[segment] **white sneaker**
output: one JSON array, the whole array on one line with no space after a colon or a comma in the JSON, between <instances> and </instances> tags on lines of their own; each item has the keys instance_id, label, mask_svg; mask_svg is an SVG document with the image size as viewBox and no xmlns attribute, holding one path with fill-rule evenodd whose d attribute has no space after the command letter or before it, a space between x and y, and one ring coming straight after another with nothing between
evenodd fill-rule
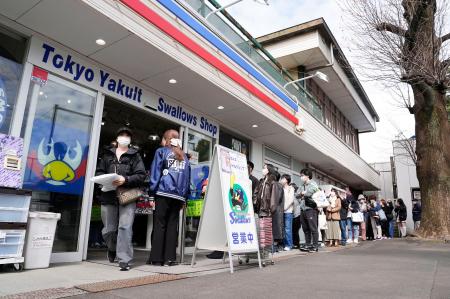
<instances>
[{"instance_id":1,"label":"white sneaker","mask_svg":"<svg viewBox=\"0 0 450 299\"><path fill-rule=\"evenodd\" d=\"M291 251L291 248L290 247L286 247L285 246L284 251Z\"/></svg>"},{"instance_id":2,"label":"white sneaker","mask_svg":"<svg viewBox=\"0 0 450 299\"><path fill-rule=\"evenodd\" d=\"M359 243L358 239L355 239L353 242L353 243L358 244Z\"/></svg>"},{"instance_id":3,"label":"white sneaker","mask_svg":"<svg viewBox=\"0 0 450 299\"><path fill-rule=\"evenodd\" d=\"M349 244L353 243L353 240L349 239L348 239L346 243Z\"/></svg>"}]
</instances>

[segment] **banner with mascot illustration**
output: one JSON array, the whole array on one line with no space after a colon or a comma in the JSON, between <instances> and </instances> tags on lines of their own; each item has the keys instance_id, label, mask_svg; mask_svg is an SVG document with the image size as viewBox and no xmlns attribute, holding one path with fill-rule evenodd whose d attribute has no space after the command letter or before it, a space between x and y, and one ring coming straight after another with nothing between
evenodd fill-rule
<instances>
[{"instance_id":1,"label":"banner with mascot illustration","mask_svg":"<svg viewBox=\"0 0 450 299\"><path fill-rule=\"evenodd\" d=\"M228 241L231 252L240 252L257 251L259 246L257 236L252 200L251 184L248 173L246 156L238 152L222 147L216 148L219 159L220 172L222 188L221 188L224 205L225 220L227 227Z\"/></svg>"},{"instance_id":2,"label":"banner with mascot illustration","mask_svg":"<svg viewBox=\"0 0 450 299\"><path fill-rule=\"evenodd\" d=\"M25 169L23 188L33 190L54 192L78 195L82 194L84 185L90 133L76 128L70 127L61 122L54 123L48 120L42 119L35 119Z\"/></svg>"},{"instance_id":3,"label":"banner with mascot illustration","mask_svg":"<svg viewBox=\"0 0 450 299\"><path fill-rule=\"evenodd\" d=\"M225 251L231 254L235 253L258 252L259 246L252 200L251 182L248 173L246 156L242 154L216 144L215 148L210 171L210 175L199 226L195 249L203 249ZM193 258L193 264L195 261L195 252Z\"/></svg>"}]
</instances>

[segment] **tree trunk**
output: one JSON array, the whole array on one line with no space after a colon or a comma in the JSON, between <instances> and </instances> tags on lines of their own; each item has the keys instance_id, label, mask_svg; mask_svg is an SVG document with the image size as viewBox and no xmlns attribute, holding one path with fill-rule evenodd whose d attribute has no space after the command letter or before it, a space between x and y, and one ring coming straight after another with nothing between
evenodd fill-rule
<instances>
[{"instance_id":1,"label":"tree trunk","mask_svg":"<svg viewBox=\"0 0 450 299\"><path fill-rule=\"evenodd\" d=\"M415 120L417 164L417 174L420 187L422 202L422 217L420 235L427 238L436 238L441 239L450 236L450 128L445 105L446 103L445 93L432 88L424 83L412 84L415 102L414 112Z\"/></svg>"}]
</instances>

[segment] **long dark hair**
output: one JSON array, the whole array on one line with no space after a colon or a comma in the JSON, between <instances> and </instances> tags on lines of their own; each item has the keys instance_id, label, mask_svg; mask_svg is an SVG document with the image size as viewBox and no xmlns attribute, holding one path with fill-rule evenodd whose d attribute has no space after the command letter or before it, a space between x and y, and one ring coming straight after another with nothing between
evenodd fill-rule
<instances>
[{"instance_id":1,"label":"long dark hair","mask_svg":"<svg viewBox=\"0 0 450 299\"><path fill-rule=\"evenodd\" d=\"M179 161L183 161L184 159L184 153L182 149L178 146L175 146L171 145L171 139L177 139L179 138L179 134L176 130L170 129L164 133L163 137L166 142L165 146L171 148L175 155L175 158Z\"/></svg>"},{"instance_id":2,"label":"long dark hair","mask_svg":"<svg viewBox=\"0 0 450 299\"><path fill-rule=\"evenodd\" d=\"M267 176L269 180L274 181L272 180L277 180L278 173L277 169L274 165L270 164L265 164L268 170L268 176Z\"/></svg>"},{"instance_id":3,"label":"long dark hair","mask_svg":"<svg viewBox=\"0 0 450 299\"><path fill-rule=\"evenodd\" d=\"M399 198L397 201L398 204L402 207L406 207L404 203L403 199Z\"/></svg>"}]
</instances>

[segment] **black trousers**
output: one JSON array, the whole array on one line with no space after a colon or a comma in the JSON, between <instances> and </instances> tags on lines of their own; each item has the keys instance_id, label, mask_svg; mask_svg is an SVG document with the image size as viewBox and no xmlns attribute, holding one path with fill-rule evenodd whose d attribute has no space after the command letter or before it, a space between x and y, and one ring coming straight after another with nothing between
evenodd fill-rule
<instances>
[{"instance_id":1,"label":"black trousers","mask_svg":"<svg viewBox=\"0 0 450 299\"><path fill-rule=\"evenodd\" d=\"M300 242L299 235L299 231L301 227L301 225L300 216L293 218L292 230L293 238L293 242L294 246L299 246Z\"/></svg>"},{"instance_id":2,"label":"black trousers","mask_svg":"<svg viewBox=\"0 0 450 299\"><path fill-rule=\"evenodd\" d=\"M305 240L306 246L311 246L318 247L318 241L319 237L318 232L318 211L314 209L310 209L308 210L302 211L300 216L301 224L302 227L305 235Z\"/></svg>"},{"instance_id":3,"label":"black trousers","mask_svg":"<svg viewBox=\"0 0 450 299\"><path fill-rule=\"evenodd\" d=\"M149 260L154 263L172 261L176 261L176 250L178 239L179 212L183 203L176 199L157 196L155 199L155 209L153 219L152 246Z\"/></svg>"}]
</instances>

